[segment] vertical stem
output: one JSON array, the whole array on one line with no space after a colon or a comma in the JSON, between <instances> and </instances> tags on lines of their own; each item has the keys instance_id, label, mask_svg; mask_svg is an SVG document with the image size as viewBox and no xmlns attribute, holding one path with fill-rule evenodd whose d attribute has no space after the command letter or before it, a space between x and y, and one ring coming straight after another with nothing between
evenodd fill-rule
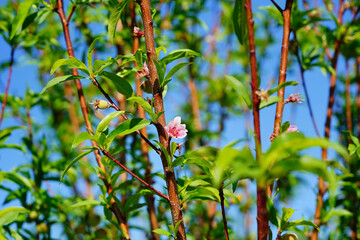
<instances>
[{"instance_id":1,"label":"vertical stem","mask_svg":"<svg viewBox=\"0 0 360 240\"><path fill-rule=\"evenodd\" d=\"M7 101L9 89L11 78L13 65L14 61L14 57L15 47L13 47L11 48L10 59L9 70L8 75L7 82L5 90L4 98L1 109L0 118L0 127L2 122L5 109L5 108Z\"/></svg>"},{"instance_id":2,"label":"vertical stem","mask_svg":"<svg viewBox=\"0 0 360 240\"><path fill-rule=\"evenodd\" d=\"M287 70L288 54L290 30L290 25L291 13L292 7L294 0L287 0L285 9L281 12L284 20L283 30L283 34L281 50L281 55L279 75L278 85L283 84L286 80ZM278 95L281 99L277 103L276 107L276 111L274 125L274 130L273 134L276 136L280 135L281 123L283 114L284 102L284 98L285 88L283 88L278 91Z\"/></svg>"},{"instance_id":3,"label":"vertical stem","mask_svg":"<svg viewBox=\"0 0 360 240\"><path fill-rule=\"evenodd\" d=\"M352 120L352 109L350 89L350 83L349 68L349 64L347 59L346 62L346 67L345 86L345 95L346 99L345 100L346 114L347 128L350 133L353 133Z\"/></svg>"},{"instance_id":4,"label":"vertical stem","mask_svg":"<svg viewBox=\"0 0 360 240\"><path fill-rule=\"evenodd\" d=\"M228 231L227 222L225 213L224 198L223 187L223 183L222 183L219 189L219 194L221 202L222 215L224 227L224 231L226 239L227 240L229 240L229 236Z\"/></svg>"},{"instance_id":5,"label":"vertical stem","mask_svg":"<svg viewBox=\"0 0 360 240\"><path fill-rule=\"evenodd\" d=\"M325 125L325 129L324 138L329 139L330 135L331 120L333 113L333 107L335 96L335 91L337 76L337 63L340 52L340 39L336 39L334 45L334 54L331 60L331 65L334 70L334 74L331 74L328 103L326 119ZM319 188L317 196L317 202L315 214L314 219L314 223L319 226L321 225L321 211L323 207L323 197L326 191L324 179L321 177L319 177L318 188ZM342 25L342 18L344 10L343 4L343 0L339 0L339 10L337 19L339 27ZM327 160L328 154L327 148L322 148L322 160L325 161ZM318 231L315 227L311 236L311 240L318 240Z\"/></svg>"},{"instance_id":6,"label":"vertical stem","mask_svg":"<svg viewBox=\"0 0 360 240\"><path fill-rule=\"evenodd\" d=\"M70 36L69 27L68 28L69 22L65 15L63 8L63 0L57 0L58 7L57 12L59 15L63 26L63 30L69 56L70 57L74 57L74 53ZM85 99L81 83L79 79L75 79L75 83L77 90L81 108L87 129L92 130L92 125L88 118L88 113ZM131 239L129 234L127 225L125 224L126 220L121 211L119 207L116 203L112 197L111 202L111 209L117 219L119 223L120 227L125 235L124 238L127 239ZM105 167L101 161L101 156L98 150L94 151L96 160L100 168L106 173L107 171ZM113 190L110 183L103 177L101 178L105 185L107 189L109 195ZM77 69L72 69L72 75L79 75ZM91 141L93 147L97 147L96 141Z\"/></svg>"},{"instance_id":7,"label":"vertical stem","mask_svg":"<svg viewBox=\"0 0 360 240\"><path fill-rule=\"evenodd\" d=\"M149 159L149 147L145 141L141 138L141 147L142 157L146 165L145 172L145 181L150 184L154 184L152 179L151 174L152 165ZM147 211L148 209L149 218L150 222L151 230L159 229L159 226L156 214L154 200L154 194L148 194L145 196L148 206ZM140 89L141 83L141 79L137 73L135 77L136 79L136 89L137 95L143 97L143 92L141 88ZM132 2L130 5L130 12L132 23L132 27L134 27L136 23L135 16L135 7ZM135 36L133 38L133 53L135 54L138 49L139 49L140 41L139 37ZM144 109L139 105L137 106L139 118L145 118L146 113ZM160 239L158 234L151 231L152 240L158 240ZM146 128L142 128L140 131L142 135L148 138L148 136ZM135 67L137 64L135 61Z\"/></svg>"},{"instance_id":8,"label":"vertical stem","mask_svg":"<svg viewBox=\"0 0 360 240\"><path fill-rule=\"evenodd\" d=\"M152 59L156 60L155 43L154 39L153 26L153 21L151 15L151 9L149 0L143 0L138 2L140 6L142 14L144 28L144 32L147 54L150 77L152 85L153 99L154 103L155 113L159 113L165 110L164 109L162 94L162 90L159 84L158 74L154 63ZM162 163L164 170L165 178L167 186L170 203L170 207L174 226L180 221L181 221L178 229L177 236L178 240L182 240L186 239L186 236L184 222L182 221L182 213L178 193L177 184L174 171L168 168L168 164L165 156L162 151L161 156ZM160 142L170 154L170 150L169 141L168 135L164 128L166 124L165 115L166 114L162 114L159 118L156 126L159 137Z\"/></svg>"},{"instance_id":9,"label":"vertical stem","mask_svg":"<svg viewBox=\"0 0 360 240\"><path fill-rule=\"evenodd\" d=\"M253 103L253 121L254 127L256 154L256 158L259 162L261 151L260 121L259 106L260 103L258 95L255 93L258 89L257 76L257 71L256 52L255 47L254 26L254 22L252 14L251 0L246 0L245 5L247 16L247 22L248 34L250 62L251 74L252 99ZM257 183L257 220L258 236L258 240L266 240L268 235L269 230L269 224L268 226L269 218L267 208L267 201L266 186L263 186Z\"/></svg>"}]
</instances>

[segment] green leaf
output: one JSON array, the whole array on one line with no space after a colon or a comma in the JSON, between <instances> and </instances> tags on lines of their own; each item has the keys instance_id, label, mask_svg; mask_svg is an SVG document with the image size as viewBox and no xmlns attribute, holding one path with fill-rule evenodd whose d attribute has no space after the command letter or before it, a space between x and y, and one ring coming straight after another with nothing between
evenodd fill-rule
<instances>
[{"instance_id":1,"label":"green leaf","mask_svg":"<svg viewBox=\"0 0 360 240\"><path fill-rule=\"evenodd\" d=\"M90 75L91 77L93 74L93 67L92 63L93 53L96 41L101 37L99 37L95 39L94 40L90 46L87 53L87 59L88 67Z\"/></svg>"},{"instance_id":2,"label":"green leaf","mask_svg":"<svg viewBox=\"0 0 360 240\"><path fill-rule=\"evenodd\" d=\"M171 170L173 168L172 165L172 159L167 150L160 142L155 140L155 142L159 145L162 150L163 154L165 155L168 165L168 166Z\"/></svg>"},{"instance_id":3,"label":"green leaf","mask_svg":"<svg viewBox=\"0 0 360 240\"><path fill-rule=\"evenodd\" d=\"M287 131L290 125L290 123L291 122L288 121L284 122L281 126L281 133L283 133Z\"/></svg>"},{"instance_id":4,"label":"green leaf","mask_svg":"<svg viewBox=\"0 0 360 240\"><path fill-rule=\"evenodd\" d=\"M269 221L277 227L279 231L280 225L280 220L277 216L277 211L274 205L273 200L269 197L271 196L266 195L267 199L267 207L269 214Z\"/></svg>"},{"instance_id":5,"label":"green leaf","mask_svg":"<svg viewBox=\"0 0 360 240\"><path fill-rule=\"evenodd\" d=\"M14 222L18 218L19 214L26 213L28 212L28 210L22 207L8 207L8 208L1 210L0 211L0 227L4 226L2 225L8 224Z\"/></svg>"},{"instance_id":6,"label":"green leaf","mask_svg":"<svg viewBox=\"0 0 360 240\"><path fill-rule=\"evenodd\" d=\"M252 101L249 94L246 89L246 88L242 82L234 77L229 75L225 75L225 77L233 88L240 94L240 96L245 102L249 108L250 110L252 107Z\"/></svg>"},{"instance_id":7,"label":"green leaf","mask_svg":"<svg viewBox=\"0 0 360 240\"><path fill-rule=\"evenodd\" d=\"M171 145L171 156L174 156L175 152L177 148L177 146L176 142L172 142Z\"/></svg>"},{"instance_id":8,"label":"green leaf","mask_svg":"<svg viewBox=\"0 0 360 240\"><path fill-rule=\"evenodd\" d=\"M27 178L20 174L15 172L0 172L0 182L4 179L11 181L19 185L20 187L25 188L29 191L32 191L33 189L33 182L31 179Z\"/></svg>"},{"instance_id":9,"label":"green leaf","mask_svg":"<svg viewBox=\"0 0 360 240\"><path fill-rule=\"evenodd\" d=\"M275 96L271 96L266 100L262 100L260 103L259 109L262 109L269 106L274 104L281 100L281 97Z\"/></svg>"},{"instance_id":10,"label":"green leaf","mask_svg":"<svg viewBox=\"0 0 360 240\"><path fill-rule=\"evenodd\" d=\"M51 69L50 74L51 75L60 67L65 65L69 66L67 67L73 69L78 69L89 75L89 73L88 69L85 64L76 58L74 57L72 57L68 59L60 59L55 62Z\"/></svg>"},{"instance_id":11,"label":"green leaf","mask_svg":"<svg viewBox=\"0 0 360 240\"><path fill-rule=\"evenodd\" d=\"M133 92L132 88L128 81L126 79L122 78L116 74L110 72L104 71L100 73L100 76L114 83L115 86L118 92L124 95L128 98L132 96Z\"/></svg>"},{"instance_id":12,"label":"green leaf","mask_svg":"<svg viewBox=\"0 0 360 240\"><path fill-rule=\"evenodd\" d=\"M116 127L107 137L105 143L106 145L112 142L116 136L121 135L127 135L143 128L144 127L145 127L151 123L149 120L140 118L131 118L133 119L128 119Z\"/></svg>"},{"instance_id":13,"label":"green leaf","mask_svg":"<svg viewBox=\"0 0 360 240\"><path fill-rule=\"evenodd\" d=\"M138 66L138 67L142 68L143 66L142 51L140 48L136 51L135 56L136 62Z\"/></svg>"},{"instance_id":14,"label":"green leaf","mask_svg":"<svg viewBox=\"0 0 360 240\"><path fill-rule=\"evenodd\" d=\"M78 161L85 156L92 152L99 149L95 148L92 148L92 149L82 153L73 159L66 167L61 176L59 184L60 183L61 183L65 175L70 168Z\"/></svg>"},{"instance_id":15,"label":"green leaf","mask_svg":"<svg viewBox=\"0 0 360 240\"><path fill-rule=\"evenodd\" d=\"M328 222L331 218L335 216L344 217L350 217L354 214L353 213L345 209L332 209L323 217L322 221L325 223Z\"/></svg>"},{"instance_id":16,"label":"green leaf","mask_svg":"<svg viewBox=\"0 0 360 240\"><path fill-rule=\"evenodd\" d=\"M10 41L16 35L18 31L22 26L27 16L30 9L30 8L34 2L34 0L25 0L25 1L20 3L18 7L18 12L12 24L11 32L10 37Z\"/></svg>"},{"instance_id":17,"label":"green leaf","mask_svg":"<svg viewBox=\"0 0 360 240\"><path fill-rule=\"evenodd\" d=\"M122 12L126 6L129 0L122 0L122 1L118 3L114 10L111 14L109 19L108 32L109 38L112 43L114 43L115 37L116 28Z\"/></svg>"},{"instance_id":18,"label":"green leaf","mask_svg":"<svg viewBox=\"0 0 360 240\"><path fill-rule=\"evenodd\" d=\"M193 64L193 62L183 62L185 63L180 63L176 65L169 71L165 77L162 85L160 86L164 86L167 81L168 79L169 81L171 77L178 71L182 68L191 64Z\"/></svg>"},{"instance_id":19,"label":"green leaf","mask_svg":"<svg viewBox=\"0 0 360 240\"><path fill-rule=\"evenodd\" d=\"M279 227L281 231L282 231L286 230L284 228L289 220L293 214L295 210L290 208L283 207L282 210L282 214L280 222L280 227Z\"/></svg>"},{"instance_id":20,"label":"green leaf","mask_svg":"<svg viewBox=\"0 0 360 240\"><path fill-rule=\"evenodd\" d=\"M288 222L285 229L283 230L286 230L296 226L310 226L316 228L320 233L320 231L319 227L312 222L313 221L305 220L293 220L295 221Z\"/></svg>"},{"instance_id":21,"label":"green leaf","mask_svg":"<svg viewBox=\"0 0 360 240\"><path fill-rule=\"evenodd\" d=\"M183 220L182 219L178 221L175 226L174 231L174 235L176 235L178 230L178 228Z\"/></svg>"},{"instance_id":22,"label":"green leaf","mask_svg":"<svg viewBox=\"0 0 360 240\"><path fill-rule=\"evenodd\" d=\"M294 81L287 81L283 83L272 89L270 89L268 90L268 94L271 95L274 93L287 86L294 86L298 85L298 82Z\"/></svg>"},{"instance_id":23,"label":"green leaf","mask_svg":"<svg viewBox=\"0 0 360 240\"><path fill-rule=\"evenodd\" d=\"M114 119L120 115L125 113L125 111L115 111L117 112L112 112L102 119L100 123L98 125L96 131L96 135L100 135L98 134L102 132L109 126L107 125Z\"/></svg>"},{"instance_id":24,"label":"green leaf","mask_svg":"<svg viewBox=\"0 0 360 240\"><path fill-rule=\"evenodd\" d=\"M150 104L142 98L138 96L134 96L127 99L128 101L132 101L140 105L149 115L153 122L154 121L160 116L158 116L153 111L153 110Z\"/></svg>"},{"instance_id":25,"label":"green leaf","mask_svg":"<svg viewBox=\"0 0 360 240\"><path fill-rule=\"evenodd\" d=\"M165 66L162 65L160 61L159 63L156 59L152 59L154 63L157 70L158 75L159 79L159 83L161 87L164 81L164 76L166 69L165 71Z\"/></svg>"},{"instance_id":26,"label":"green leaf","mask_svg":"<svg viewBox=\"0 0 360 240\"><path fill-rule=\"evenodd\" d=\"M201 54L198 53L192 50L188 49L179 49L173 51L159 61L163 63L166 65L167 65L172 62L178 59L183 58L201 57Z\"/></svg>"},{"instance_id":27,"label":"green leaf","mask_svg":"<svg viewBox=\"0 0 360 240\"><path fill-rule=\"evenodd\" d=\"M90 140L89 139L93 140L94 138L95 137L87 132L81 132L75 139L72 145L72 149L73 148L77 147L80 143L86 140Z\"/></svg>"},{"instance_id":28,"label":"green leaf","mask_svg":"<svg viewBox=\"0 0 360 240\"><path fill-rule=\"evenodd\" d=\"M56 77L52 79L51 79L40 93L40 95L42 94L48 89L60 83L71 80L87 78L83 76L71 75L65 75L63 76Z\"/></svg>"},{"instance_id":29,"label":"green leaf","mask_svg":"<svg viewBox=\"0 0 360 240\"><path fill-rule=\"evenodd\" d=\"M232 18L233 16L233 20L234 30L236 35L241 45L243 44L245 36L246 36L247 28L247 22L246 15L247 17L245 6L245 0L235 0L235 3Z\"/></svg>"},{"instance_id":30,"label":"green leaf","mask_svg":"<svg viewBox=\"0 0 360 240\"><path fill-rule=\"evenodd\" d=\"M167 236L171 236L173 235L169 232L165 230L161 229L157 229L153 230L153 232L158 234Z\"/></svg>"},{"instance_id":31,"label":"green leaf","mask_svg":"<svg viewBox=\"0 0 360 240\"><path fill-rule=\"evenodd\" d=\"M70 206L71 207L73 208L78 207L87 206L100 205L100 202L99 201L90 199L91 200L88 200L80 201Z\"/></svg>"}]
</instances>

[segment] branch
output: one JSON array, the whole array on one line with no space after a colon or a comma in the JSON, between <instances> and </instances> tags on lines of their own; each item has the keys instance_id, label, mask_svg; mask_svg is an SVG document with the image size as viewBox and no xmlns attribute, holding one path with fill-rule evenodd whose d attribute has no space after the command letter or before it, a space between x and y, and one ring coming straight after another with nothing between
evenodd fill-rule
<instances>
[{"instance_id":1,"label":"branch","mask_svg":"<svg viewBox=\"0 0 360 240\"><path fill-rule=\"evenodd\" d=\"M77 6L76 4L73 4L72 8L66 21L69 22L70 22L70 20Z\"/></svg>"},{"instance_id":2,"label":"branch","mask_svg":"<svg viewBox=\"0 0 360 240\"><path fill-rule=\"evenodd\" d=\"M96 79L97 78L91 78L91 79L93 83L100 91L109 102L111 106L112 107L117 111L121 111L121 110L114 102L111 98L104 90ZM152 148L160 155L161 153L160 149L159 149L153 144L151 142L148 138L144 136L141 132L137 130L136 133ZM121 115L126 121L128 118L125 114L121 114Z\"/></svg>"},{"instance_id":3,"label":"branch","mask_svg":"<svg viewBox=\"0 0 360 240\"><path fill-rule=\"evenodd\" d=\"M283 11L285 10L282 10L278 4L273 0L271 0L271 1L283 16Z\"/></svg>"},{"instance_id":4,"label":"branch","mask_svg":"<svg viewBox=\"0 0 360 240\"><path fill-rule=\"evenodd\" d=\"M229 240L229 236L228 231L227 222L225 212L224 201L223 184L224 183L222 183L219 189L219 194L221 202L221 206L223 222L224 226L224 231L226 239L227 240Z\"/></svg>"},{"instance_id":5,"label":"branch","mask_svg":"<svg viewBox=\"0 0 360 240\"><path fill-rule=\"evenodd\" d=\"M255 93L258 89L257 78L257 70L256 53L255 46L254 25L254 21L252 15L251 0L246 0L245 5L247 16L247 22L250 60L251 74L252 99L253 103L253 117L255 141L256 158L258 162L261 154L261 145L260 126L259 103L260 105L259 96ZM262 186L257 182L257 220L258 236L258 240L266 240L268 236L269 230L269 217L267 209L267 201L266 186Z\"/></svg>"},{"instance_id":6,"label":"branch","mask_svg":"<svg viewBox=\"0 0 360 240\"><path fill-rule=\"evenodd\" d=\"M5 109L5 108L7 101L9 89L11 78L13 66L14 60L14 54L16 46L11 48L10 59L9 69L7 83L5 90L4 98L1 109L0 118L0 126L2 122Z\"/></svg>"},{"instance_id":7,"label":"branch","mask_svg":"<svg viewBox=\"0 0 360 240\"><path fill-rule=\"evenodd\" d=\"M101 149L100 147L100 149L103 153L105 155L109 158L124 170L138 180L142 183L148 188L153 191L160 196L168 201L169 201L169 198L157 190L150 184L146 182L139 177L128 169L116 159L109 154L105 149Z\"/></svg>"}]
</instances>

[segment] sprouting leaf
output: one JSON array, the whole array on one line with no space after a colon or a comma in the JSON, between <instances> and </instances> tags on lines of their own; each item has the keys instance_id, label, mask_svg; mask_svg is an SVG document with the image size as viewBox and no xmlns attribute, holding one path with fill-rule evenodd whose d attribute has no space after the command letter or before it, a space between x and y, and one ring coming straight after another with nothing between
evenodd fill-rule
<instances>
[{"instance_id":1,"label":"sprouting leaf","mask_svg":"<svg viewBox=\"0 0 360 240\"><path fill-rule=\"evenodd\" d=\"M157 114L154 113L152 108L150 104L142 98L138 96L134 96L127 99L128 101L132 101L138 104L149 114L150 118L154 121L158 118Z\"/></svg>"},{"instance_id":2,"label":"sprouting leaf","mask_svg":"<svg viewBox=\"0 0 360 240\"><path fill-rule=\"evenodd\" d=\"M293 220L295 221L288 222L285 229L283 230L286 230L296 226L310 226L315 228L319 231L320 231L319 227L312 222L313 221L305 220Z\"/></svg>"},{"instance_id":3,"label":"sprouting leaf","mask_svg":"<svg viewBox=\"0 0 360 240\"><path fill-rule=\"evenodd\" d=\"M22 26L27 16L30 9L30 8L34 2L34 0L26 0L22 2L21 2L18 7L18 12L12 24L11 34L10 35L10 39L14 39L13 38L17 33L18 31Z\"/></svg>"},{"instance_id":4,"label":"sprouting leaf","mask_svg":"<svg viewBox=\"0 0 360 240\"><path fill-rule=\"evenodd\" d=\"M286 224L289 220L293 214L295 210L290 208L283 207L282 210L282 214L280 222L280 230L284 230L284 228L286 225Z\"/></svg>"},{"instance_id":5,"label":"sprouting leaf","mask_svg":"<svg viewBox=\"0 0 360 240\"><path fill-rule=\"evenodd\" d=\"M275 96L271 96L266 99L261 101L260 104L259 109L262 109L269 106L274 104L280 101L281 99L281 97Z\"/></svg>"},{"instance_id":6,"label":"sprouting leaf","mask_svg":"<svg viewBox=\"0 0 360 240\"><path fill-rule=\"evenodd\" d=\"M126 79L122 78L116 74L110 72L104 71L102 72L101 72L100 76L114 83L115 86L118 92L124 95L128 98L132 96L133 92L132 88L128 81Z\"/></svg>"},{"instance_id":7,"label":"sprouting leaf","mask_svg":"<svg viewBox=\"0 0 360 240\"><path fill-rule=\"evenodd\" d=\"M94 139L94 136L87 132L81 132L75 139L72 145L72 149L73 148L77 147L80 143L86 140L93 139Z\"/></svg>"},{"instance_id":8,"label":"sprouting leaf","mask_svg":"<svg viewBox=\"0 0 360 240\"><path fill-rule=\"evenodd\" d=\"M72 57L68 59L60 59L55 62L51 69L50 74L50 75L54 75L53 74L59 67L67 65L69 67L67 68L78 69L89 75L89 73L88 69L84 63L78 59L74 57Z\"/></svg>"},{"instance_id":9,"label":"sprouting leaf","mask_svg":"<svg viewBox=\"0 0 360 240\"><path fill-rule=\"evenodd\" d=\"M245 0L235 0L235 3L232 17L233 17L234 30L237 37L241 45L243 44L245 36L246 36L247 28L247 22L246 15L247 17L245 6Z\"/></svg>"},{"instance_id":10,"label":"sprouting leaf","mask_svg":"<svg viewBox=\"0 0 360 240\"><path fill-rule=\"evenodd\" d=\"M105 117L101 120L97 127L96 132L97 135L102 132L107 128L109 123L114 119L120 115L125 113L125 111L115 111L117 112L112 112Z\"/></svg>"},{"instance_id":11,"label":"sprouting leaf","mask_svg":"<svg viewBox=\"0 0 360 240\"><path fill-rule=\"evenodd\" d=\"M78 161L82 158L89 154L90 153L96 150L98 150L97 148L93 147L93 148L87 151L82 153L76 157L67 165L62 174L60 178L60 182L58 183L61 183L65 175L70 168Z\"/></svg>"},{"instance_id":12,"label":"sprouting leaf","mask_svg":"<svg viewBox=\"0 0 360 240\"><path fill-rule=\"evenodd\" d=\"M173 235L169 232L165 230L161 229L157 229L153 230L153 232L158 234L167 236L171 236Z\"/></svg>"},{"instance_id":13,"label":"sprouting leaf","mask_svg":"<svg viewBox=\"0 0 360 240\"><path fill-rule=\"evenodd\" d=\"M8 207L8 208L1 210L0 211L0 227L4 226L3 225L11 223L15 221L19 215L20 214L29 212L28 211L28 210L22 207Z\"/></svg>"},{"instance_id":14,"label":"sprouting leaf","mask_svg":"<svg viewBox=\"0 0 360 240\"><path fill-rule=\"evenodd\" d=\"M287 86L294 86L298 85L298 82L294 81L287 81L283 83L272 89L270 89L268 90L268 94L271 95L274 93Z\"/></svg>"},{"instance_id":15,"label":"sprouting leaf","mask_svg":"<svg viewBox=\"0 0 360 240\"><path fill-rule=\"evenodd\" d=\"M159 61L163 63L166 65L167 65L172 62L178 59L183 58L201 57L202 56L198 53L192 50L188 49L179 49L171 52L166 56Z\"/></svg>"},{"instance_id":16,"label":"sprouting leaf","mask_svg":"<svg viewBox=\"0 0 360 240\"><path fill-rule=\"evenodd\" d=\"M71 207L73 208L78 207L87 206L100 205L100 202L99 201L90 199L91 200L88 200L80 201L70 206Z\"/></svg>"},{"instance_id":17,"label":"sprouting leaf","mask_svg":"<svg viewBox=\"0 0 360 240\"><path fill-rule=\"evenodd\" d=\"M106 145L112 142L116 136L121 135L127 135L141 129L145 127L151 123L149 120L140 118L131 118L133 119L129 119L123 122L114 129L107 137L105 143Z\"/></svg>"},{"instance_id":18,"label":"sprouting leaf","mask_svg":"<svg viewBox=\"0 0 360 240\"><path fill-rule=\"evenodd\" d=\"M129 0L122 0L122 1L118 3L114 10L111 14L109 19L108 32L109 37L111 42L114 43L115 37L116 28L122 12L126 6Z\"/></svg>"},{"instance_id":19,"label":"sprouting leaf","mask_svg":"<svg viewBox=\"0 0 360 240\"><path fill-rule=\"evenodd\" d=\"M191 64L193 64L193 62L183 62L185 63L180 63L176 65L167 73L161 86L164 86L173 75L182 68Z\"/></svg>"},{"instance_id":20,"label":"sprouting leaf","mask_svg":"<svg viewBox=\"0 0 360 240\"><path fill-rule=\"evenodd\" d=\"M100 38L99 37L95 39L94 40L91 44L88 50L87 55L87 59L88 67L90 75L91 77L93 74L93 67L92 63L93 53L96 41Z\"/></svg>"},{"instance_id":21,"label":"sprouting leaf","mask_svg":"<svg viewBox=\"0 0 360 240\"><path fill-rule=\"evenodd\" d=\"M246 89L246 88L242 82L234 77L229 75L225 75L225 77L233 88L240 94L240 96L245 102L249 108L250 110L252 107L252 101L249 94Z\"/></svg>"},{"instance_id":22,"label":"sprouting leaf","mask_svg":"<svg viewBox=\"0 0 360 240\"><path fill-rule=\"evenodd\" d=\"M60 83L71 80L87 78L83 76L71 75L65 75L63 76L56 77L50 80L40 93L40 95L42 94L48 89Z\"/></svg>"}]
</instances>

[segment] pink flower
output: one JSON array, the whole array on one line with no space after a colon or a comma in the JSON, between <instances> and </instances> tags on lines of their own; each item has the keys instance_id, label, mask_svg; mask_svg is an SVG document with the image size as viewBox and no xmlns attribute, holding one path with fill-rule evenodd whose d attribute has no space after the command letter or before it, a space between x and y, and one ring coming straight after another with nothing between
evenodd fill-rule
<instances>
[{"instance_id":1,"label":"pink flower","mask_svg":"<svg viewBox=\"0 0 360 240\"><path fill-rule=\"evenodd\" d=\"M140 29L139 27L134 26L133 31L133 36L140 37L144 35L144 34Z\"/></svg>"},{"instance_id":2,"label":"pink flower","mask_svg":"<svg viewBox=\"0 0 360 240\"><path fill-rule=\"evenodd\" d=\"M143 68L140 70L136 72L138 73L140 78L144 77L149 78L149 70L147 65L145 61L143 64Z\"/></svg>"},{"instance_id":3,"label":"pink flower","mask_svg":"<svg viewBox=\"0 0 360 240\"><path fill-rule=\"evenodd\" d=\"M179 115L169 122L169 123L165 128L170 137L177 139L178 138L182 138L186 137L188 131L185 124L181 124L181 118Z\"/></svg>"},{"instance_id":4,"label":"pink flower","mask_svg":"<svg viewBox=\"0 0 360 240\"><path fill-rule=\"evenodd\" d=\"M294 125L290 125L286 132L286 133L293 132L299 132L296 126Z\"/></svg>"},{"instance_id":5,"label":"pink flower","mask_svg":"<svg viewBox=\"0 0 360 240\"><path fill-rule=\"evenodd\" d=\"M295 93L297 94L292 94L283 102L286 103L292 102L295 103L302 103L303 99L300 97L299 93Z\"/></svg>"}]
</instances>

